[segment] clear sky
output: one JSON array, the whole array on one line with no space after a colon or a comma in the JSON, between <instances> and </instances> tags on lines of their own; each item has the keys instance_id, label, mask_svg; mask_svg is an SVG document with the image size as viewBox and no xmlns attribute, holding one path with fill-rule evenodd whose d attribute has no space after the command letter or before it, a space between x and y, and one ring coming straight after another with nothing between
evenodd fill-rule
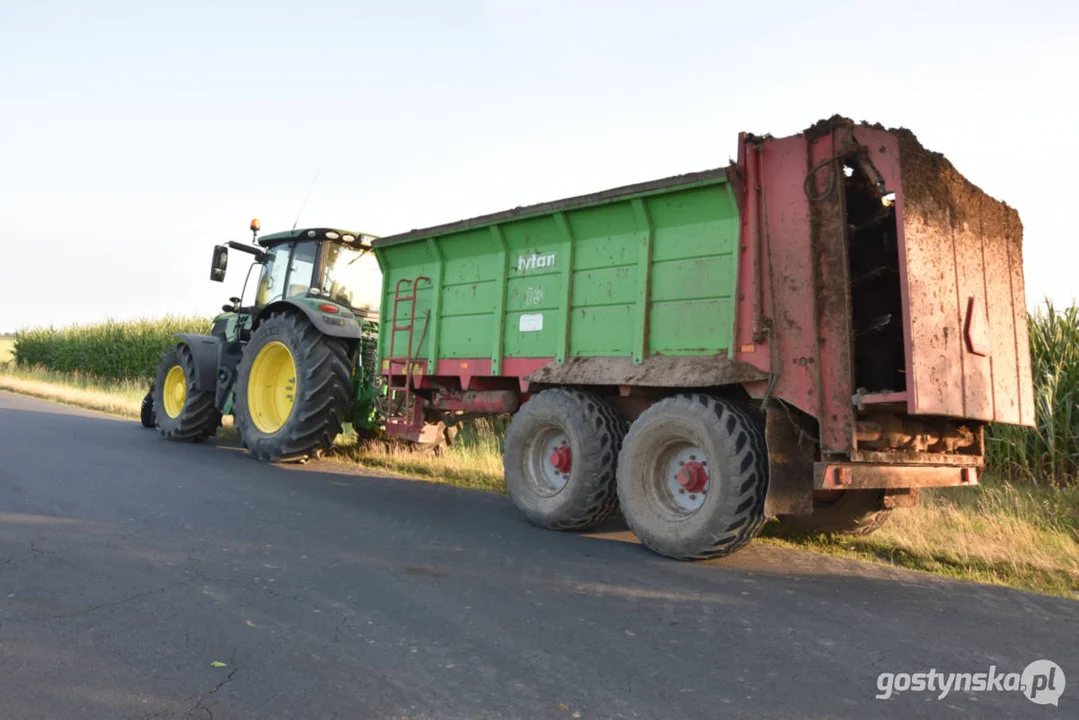
<instances>
[{"instance_id":1,"label":"clear sky","mask_svg":"<svg viewBox=\"0 0 1079 720\"><path fill-rule=\"evenodd\" d=\"M945 153L972 182L1018 209L1025 225L1028 300L1068 303L1079 293L1079 244L1074 201L1079 149L1079 4L1070 2L963 2L908 0L900 3L549 0L215 2L0 0L0 211L3 253L0 330L122 317L213 313L243 282L236 262L224 286L208 281L211 246L226 240L246 240L249 218L259 216L266 232L291 227L313 177L319 176L299 224L343 226L380 235L638 181L723 165L735 151L738 130L789 135L832 113L913 129L925 146Z\"/></svg>"}]
</instances>

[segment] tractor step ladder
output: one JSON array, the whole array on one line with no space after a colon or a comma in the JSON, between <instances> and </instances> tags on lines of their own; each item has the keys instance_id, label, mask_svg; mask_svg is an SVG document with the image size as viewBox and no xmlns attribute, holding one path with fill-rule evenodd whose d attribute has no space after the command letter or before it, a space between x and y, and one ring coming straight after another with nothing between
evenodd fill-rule
<instances>
[{"instance_id":1,"label":"tractor step ladder","mask_svg":"<svg viewBox=\"0 0 1079 720\"><path fill-rule=\"evenodd\" d=\"M390 333L390 341L387 391L391 416L386 421L396 424L413 424L408 420L413 382L412 376L413 368L419 360L414 355L414 333L417 295L420 281L430 282L430 278L421 275L412 280L403 277L396 283ZM408 332L408 344L406 355L399 355L395 352L397 332ZM404 381L402 385L394 385L394 364L403 364ZM409 303L408 320L407 324L400 323L399 305L405 302ZM396 398L403 396L400 415L396 409ZM402 294L402 286L411 292ZM427 328L425 324L424 335Z\"/></svg>"}]
</instances>

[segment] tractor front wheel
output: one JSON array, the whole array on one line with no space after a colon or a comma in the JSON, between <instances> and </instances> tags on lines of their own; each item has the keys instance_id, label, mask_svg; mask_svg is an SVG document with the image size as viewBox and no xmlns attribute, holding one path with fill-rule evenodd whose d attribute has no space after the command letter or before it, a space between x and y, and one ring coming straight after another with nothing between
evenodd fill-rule
<instances>
[{"instance_id":1,"label":"tractor front wheel","mask_svg":"<svg viewBox=\"0 0 1079 720\"><path fill-rule=\"evenodd\" d=\"M305 316L279 312L261 323L244 349L235 386L234 412L235 424L244 445L254 458L269 462L305 460L329 449L349 415L352 387L348 346L340 340L324 335Z\"/></svg>"},{"instance_id":2,"label":"tractor front wheel","mask_svg":"<svg viewBox=\"0 0 1079 720\"><path fill-rule=\"evenodd\" d=\"M142 420L145 425L147 409L151 415L153 423L167 440L201 442L214 435L221 424L221 414L215 406L214 393L199 391L196 386L195 364L192 353L186 344L180 343L164 353L153 385L152 397L149 403L144 399L142 409Z\"/></svg>"}]
</instances>

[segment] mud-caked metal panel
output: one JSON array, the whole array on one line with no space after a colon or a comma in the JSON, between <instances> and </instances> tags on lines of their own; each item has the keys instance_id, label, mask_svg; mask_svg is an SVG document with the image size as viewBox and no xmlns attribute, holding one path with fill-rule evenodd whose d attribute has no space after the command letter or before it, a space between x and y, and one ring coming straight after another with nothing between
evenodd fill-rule
<instances>
[{"instance_id":1,"label":"mud-caked metal panel","mask_svg":"<svg viewBox=\"0 0 1079 720\"><path fill-rule=\"evenodd\" d=\"M812 195L810 199L812 244L816 275L817 325L819 344L820 409L819 413L821 446L827 450L844 452L850 449L854 414L851 398L853 393L852 342L852 318L847 227L847 210L844 197L843 166L837 159L850 144L850 129L834 128L828 133L817 136L807 133L810 144L806 172L812 174L807 188Z\"/></svg>"},{"instance_id":2,"label":"mud-caked metal panel","mask_svg":"<svg viewBox=\"0 0 1079 720\"><path fill-rule=\"evenodd\" d=\"M808 200L805 193L807 145L804 135L776 139L742 138L738 164L743 174L741 211L741 255L738 279L738 309L736 319L736 358L773 375L772 383L748 387L754 398L769 392L814 417L819 417L819 382L816 286L814 274Z\"/></svg>"},{"instance_id":3,"label":"mud-caked metal panel","mask_svg":"<svg viewBox=\"0 0 1079 720\"><path fill-rule=\"evenodd\" d=\"M802 135L777 139L743 138L738 164L744 173L742 212L742 257L739 272L739 308L737 318L737 359L774 375L770 383L746 385L752 397L781 399L820 421L820 446L827 452L847 452L851 447L852 406L851 400L849 307L841 164L833 160L837 149L834 135L817 133L812 139Z\"/></svg>"},{"instance_id":4,"label":"mud-caked metal panel","mask_svg":"<svg viewBox=\"0 0 1079 720\"><path fill-rule=\"evenodd\" d=\"M1021 424L1033 423L1033 401L1022 272L1022 228L1017 211L983 193L959 173L946 158L923 148L908 130L887 132L897 140L901 189L897 198L902 273L906 297L908 410L913 414L928 414Z\"/></svg>"},{"instance_id":5,"label":"mud-caked metal panel","mask_svg":"<svg viewBox=\"0 0 1079 720\"><path fill-rule=\"evenodd\" d=\"M1011 215L1008 220L1009 226L1009 262L1012 269L1011 282L1013 316L1015 324L1015 338L1017 357L1018 392L1019 402L1019 424L1033 427L1036 423L1028 319L1026 305L1025 282L1022 259L1022 227L1018 215Z\"/></svg>"}]
</instances>

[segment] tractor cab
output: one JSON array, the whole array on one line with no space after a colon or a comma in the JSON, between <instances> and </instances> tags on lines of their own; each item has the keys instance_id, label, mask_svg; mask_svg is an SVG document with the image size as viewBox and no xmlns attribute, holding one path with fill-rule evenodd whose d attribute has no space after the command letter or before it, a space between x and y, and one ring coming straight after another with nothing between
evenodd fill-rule
<instances>
[{"instance_id":1,"label":"tractor cab","mask_svg":"<svg viewBox=\"0 0 1079 720\"><path fill-rule=\"evenodd\" d=\"M258 237L259 223L255 219L251 225L253 236L251 245L231 241L225 246L215 245L210 279L219 282L224 280L229 248L255 256L240 297L231 298L231 304L223 307L224 311L254 314L273 303L286 299L316 301L337 305L361 318L376 320L381 290L381 273L371 248L372 235L328 228L298 229ZM252 278L252 273L257 268L257 277Z\"/></svg>"}]
</instances>

